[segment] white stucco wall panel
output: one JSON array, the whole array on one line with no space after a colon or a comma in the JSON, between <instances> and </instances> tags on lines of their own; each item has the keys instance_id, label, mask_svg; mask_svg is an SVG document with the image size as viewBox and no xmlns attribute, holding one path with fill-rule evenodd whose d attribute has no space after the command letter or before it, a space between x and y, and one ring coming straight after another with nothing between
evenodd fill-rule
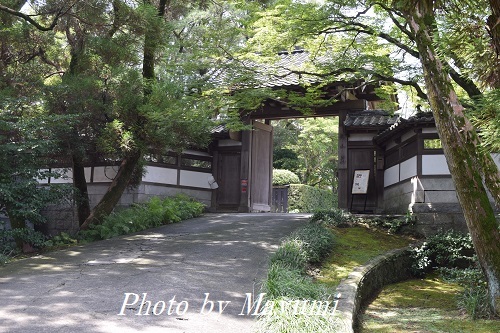
<instances>
[{"instance_id":1,"label":"white stucco wall panel","mask_svg":"<svg viewBox=\"0 0 500 333\"><path fill-rule=\"evenodd\" d=\"M102 166L98 167L94 167L94 171L93 182L111 182L114 178L118 172L119 166Z\"/></svg>"},{"instance_id":2,"label":"white stucco wall panel","mask_svg":"<svg viewBox=\"0 0 500 333\"><path fill-rule=\"evenodd\" d=\"M52 171L61 174L62 176L58 178L51 177L50 182L53 184L73 183L73 174L71 169L57 168L55 168L50 171Z\"/></svg>"},{"instance_id":3,"label":"white stucco wall panel","mask_svg":"<svg viewBox=\"0 0 500 333\"><path fill-rule=\"evenodd\" d=\"M417 175L417 156L415 156L405 161L400 164L400 180L403 180L411 178Z\"/></svg>"},{"instance_id":4,"label":"white stucco wall panel","mask_svg":"<svg viewBox=\"0 0 500 333\"><path fill-rule=\"evenodd\" d=\"M142 180L146 182L150 182L163 184L167 184L176 185L177 183L177 176L178 170L164 167L146 166L146 174L144 175Z\"/></svg>"},{"instance_id":5,"label":"white stucco wall panel","mask_svg":"<svg viewBox=\"0 0 500 333\"><path fill-rule=\"evenodd\" d=\"M213 176L211 173L192 171L180 170L180 184L178 185L185 186L196 187L201 188L210 189L209 179Z\"/></svg>"},{"instance_id":6,"label":"white stucco wall panel","mask_svg":"<svg viewBox=\"0 0 500 333\"><path fill-rule=\"evenodd\" d=\"M399 164L396 165L389 168L384 171L384 187L387 187L398 182L399 182Z\"/></svg>"},{"instance_id":7,"label":"white stucco wall panel","mask_svg":"<svg viewBox=\"0 0 500 333\"><path fill-rule=\"evenodd\" d=\"M422 175L449 175L450 173L446 160L445 155L422 155Z\"/></svg>"}]
</instances>

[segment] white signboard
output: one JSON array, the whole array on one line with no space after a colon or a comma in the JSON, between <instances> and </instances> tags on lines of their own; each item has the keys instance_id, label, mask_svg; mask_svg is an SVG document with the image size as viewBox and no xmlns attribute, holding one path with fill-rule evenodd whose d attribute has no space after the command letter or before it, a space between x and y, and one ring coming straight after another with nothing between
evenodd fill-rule
<instances>
[{"instance_id":1,"label":"white signboard","mask_svg":"<svg viewBox=\"0 0 500 333\"><path fill-rule=\"evenodd\" d=\"M367 194L368 188L368 182L369 178L370 170L355 170L354 175L352 190L352 194Z\"/></svg>"}]
</instances>

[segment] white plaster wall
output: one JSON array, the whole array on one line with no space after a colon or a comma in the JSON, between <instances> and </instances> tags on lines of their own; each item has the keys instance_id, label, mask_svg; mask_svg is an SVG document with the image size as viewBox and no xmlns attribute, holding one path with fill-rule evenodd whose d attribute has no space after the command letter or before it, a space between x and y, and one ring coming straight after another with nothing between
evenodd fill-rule
<instances>
[{"instance_id":1,"label":"white plaster wall","mask_svg":"<svg viewBox=\"0 0 500 333\"><path fill-rule=\"evenodd\" d=\"M422 175L448 175L450 174L446 160L445 155L422 155Z\"/></svg>"},{"instance_id":2,"label":"white plaster wall","mask_svg":"<svg viewBox=\"0 0 500 333\"><path fill-rule=\"evenodd\" d=\"M404 180L413 177L417 175L417 156L415 156L405 161L400 164L400 180Z\"/></svg>"},{"instance_id":3,"label":"white plaster wall","mask_svg":"<svg viewBox=\"0 0 500 333\"><path fill-rule=\"evenodd\" d=\"M210 189L210 186L208 180L212 177L212 173L208 173L192 171L181 170L180 173L180 184L178 185L184 186L188 186L201 188Z\"/></svg>"},{"instance_id":4,"label":"white plaster wall","mask_svg":"<svg viewBox=\"0 0 500 333\"><path fill-rule=\"evenodd\" d=\"M49 180L49 178L42 179L36 178L36 181L41 184L47 184ZM50 170L48 169L40 169L39 171L43 173L47 172ZM0 224L1 226L1 222Z\"/></svg>"},{"instance_id":5,"label":"white plaster wall","mask_svg":"<svg viewBox=\"0 0 500 333\"><path fill-rule=\"evenodd\" d=\"M100 167L94 167L94 173L93 182L111 182L114 178L118 172L119 166L104 166Z\"/></svg>"},{"instance_id":6,"label":"white plaster wall","mask_svg":"<svg viewBox=\"0 0 500 333\"><path fill-rule=\"evenodd\" d=\"M53 184L72 183L73 181L73 174L71 169L59 168L55 168L51 170L60 174L62 175L62 176L58 178L51 177L50 182Z\"/></svg>"},{"instance_id":7,"label":"white plaster wall","mask_svg":"<svg viewBox=\"0 0 500 333\"><path fill-rule=\"evenodd\" d=\"M164 167L146 166L146 171L147 173L143 176L142 180L146 182L151 182L163 184L168 184L177 185L177 169L166 168Z\"/></svg>"},{"instance_id":8,"label":"white plaster wall","mask_svg":"<svg viewBox=\"0 0 500 333\"><path fill-rule=\"evenodd\" d=\"M384 187L386 187L396 183L399 182L399 164L396 165L389 168L384 171Z\"/></svg>"},{"instance_id":9,"label":"white plaster wall","mask_svg":"<svg viewBox=\"0 0 500 333\"><path fill-rule=\"evenodd\" d=\"M494 153L492 154L491 154L493 159L495 162L498 168L500 169L500 153Z\"/></svg>"},{"instance_id":10,"label":"white plaster wall","mask_svg":"<svg viewBox=\"0 0 500 333\"><path fill-rule=\"evenodd\" d=\"M91 172L92 168L91 167L88 167L84 168L84 170L85 178L87 182L88 184L91 180Z\"/></svg>"}]
</instances>

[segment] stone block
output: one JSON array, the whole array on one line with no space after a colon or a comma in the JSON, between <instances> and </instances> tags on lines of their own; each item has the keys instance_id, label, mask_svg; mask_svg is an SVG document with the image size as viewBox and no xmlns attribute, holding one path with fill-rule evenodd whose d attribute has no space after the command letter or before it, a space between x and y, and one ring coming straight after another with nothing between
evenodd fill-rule
<instances>
[{"instance_id":1,"label":"stone block","mask_svg":"<svg viewBox=\"0 0 500 333\"><path fill-rule=\"evenodd\" d=\"M426 189L425 194L425 202L430 203L458 203L458 199L455 191L427 191Z\"/></svg>"}]
</instances>

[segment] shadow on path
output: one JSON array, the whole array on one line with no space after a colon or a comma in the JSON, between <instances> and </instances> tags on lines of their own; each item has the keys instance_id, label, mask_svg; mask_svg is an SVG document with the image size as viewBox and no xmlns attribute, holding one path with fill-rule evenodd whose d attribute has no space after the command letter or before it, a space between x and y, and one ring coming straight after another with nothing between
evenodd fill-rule
<instances>
[{"instance_id":1,"label":"shadow on path","mask_svg":"<svg viewBox=\"0 0 500 333\"><path fill-rule=\"evenodd\" d=\"M0 332L143 332L251 332L255 317L241 314L245 301L246 293L260 293L260 283L265 274L269 255L276 249L282 238L307 221L308 215L290 214L209 214L203 217L165 226L135 234L53 252L14 262L0 269Z\"/></svg>"}]
</instances>

